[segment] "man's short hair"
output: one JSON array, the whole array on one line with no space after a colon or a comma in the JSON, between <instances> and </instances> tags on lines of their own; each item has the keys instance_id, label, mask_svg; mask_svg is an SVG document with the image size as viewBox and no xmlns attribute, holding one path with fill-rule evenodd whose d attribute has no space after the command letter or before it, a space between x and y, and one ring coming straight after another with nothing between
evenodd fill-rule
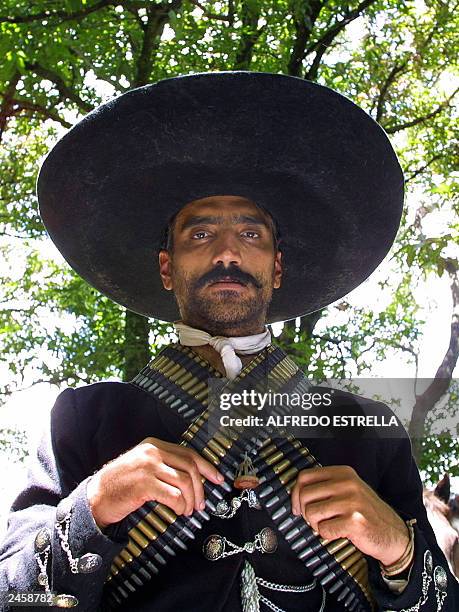
<instances>
[{"instance_id":1,"label":"man's short hair","mask_svg":"<svg viewBox=\"0 0 459 612\"><path fill-rule=\"evenodd\" d=\"M163 231L163 236L158 251L165 250L171 252L173 251L173 232L177 215L179 214L180 210L179 210L170 217L166 226ZM262 211L266 215L270 222L273 239L273 243L276 251L280 250L281 236L279 225L275 217L263 205L255 203L256 207Z\"/></svg>"}]
</instances>

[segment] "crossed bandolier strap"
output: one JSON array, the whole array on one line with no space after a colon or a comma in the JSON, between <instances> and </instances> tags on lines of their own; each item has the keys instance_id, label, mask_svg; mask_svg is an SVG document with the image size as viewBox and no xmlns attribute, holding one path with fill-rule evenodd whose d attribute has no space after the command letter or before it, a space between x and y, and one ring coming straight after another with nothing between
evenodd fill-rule
<instances>
[{"instance_id":1,"label":"crossed bandolier strap","mask_svg":"<svg viewBox=\"0 0 459 612\"><path fill-rule=\"evenodd\" d=\"M187 543L210 517L207 511L215 514L217 504L223 500L222 490L229 492L241 457L255 445L260 447L254 462L260 482L257 492L261 504L291 548L327 592L335 597L350 611L365 612L372 609L373 603L369 586L367 562L361 552L348 540L343 538L330 542L319 537L307 524L301 516L296 517L291 514L290 494L300 470L320 465L300 441L280 430L272 431L267 429L257 432L256 439L244 437L238 427L225 427L224 431L212 428L214 411L212 407L208 384L209 378L222 378L221 374L189 348L174 343L163 349L149 365L133 380L133 384L149 392L167 408L176 411L190 424L183 434L181 444L193 448L217 467L226 479L221 486L204 481L206 500L206 510L194 512L191 517L177 516L171 509L157 502L147 502L139 509L129 515L129 543L113 561L104 590L104 603L113 608L122 607L129 597L157 575L169 557L187 549ZM307 393L310 383L292 360L278 347L270 345L256 356L235 379L224 384L219 392L238 393L245 388L266 391L267 383L272 391L282 393ZM232 406L230 415L243 417L253 413L254 408ZM289 406L284 405L273 408L272 414L288 414Z\"/></svg>"}]
</instances>

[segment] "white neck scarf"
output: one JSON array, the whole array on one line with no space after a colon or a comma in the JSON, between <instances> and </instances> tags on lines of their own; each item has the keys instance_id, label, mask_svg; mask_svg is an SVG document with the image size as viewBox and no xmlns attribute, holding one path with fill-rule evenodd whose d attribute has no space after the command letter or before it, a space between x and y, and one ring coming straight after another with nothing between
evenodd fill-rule
<instances>
[{"instance_id":1,"label":"white neck scarf","mask_svg":"<svg viewBox=\"0 0 459 612\"><path fill-rule=\"evenodd\" d=\"M179 335L179 341L182 345L189 346L196 346L208 344L220 353L228 379L234 379L242 371L242 363L236 353L245 354L251 354L259 351L263 349L271 343L271 334L268 328L262 333L243 337L234 337L212 336L208 333L202 330L191 327L183 323L173 323Z\"/></svg>"}]
</instances>

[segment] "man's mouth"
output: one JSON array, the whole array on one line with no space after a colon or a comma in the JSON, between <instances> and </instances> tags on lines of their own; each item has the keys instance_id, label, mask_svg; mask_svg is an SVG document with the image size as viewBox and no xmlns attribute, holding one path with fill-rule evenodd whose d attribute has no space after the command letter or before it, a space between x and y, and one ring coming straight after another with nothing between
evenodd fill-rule
<instances>
[{"instance_id":1,"label":"man's mouth","mask_svg":"<svg viewBox=\"0 0 459 612\"><path fill-rule=\"evenodd\" d=\"M246 284L242 282L236 278L232 278L231 276L226 276L224 277L217 280L219 281L214 281L214 282L210 284L215 285L219 283L231 284L235 283L238 285L244 285Z\"/></svg>"},{"instance_id":2,"label":"man's mouth","mask_svg":"<svg viewBox=\"0 0 459 612\"><path fill-rule=\"evenodd\" d=\"M237 279L227 276L229 277L224 277L216 281L212 282L209 286L216 286L214 285L224 286L229 285L227 286L232 286L236 285L241 286L247 286L243 282Z\"/></svg>"}]
</instances>

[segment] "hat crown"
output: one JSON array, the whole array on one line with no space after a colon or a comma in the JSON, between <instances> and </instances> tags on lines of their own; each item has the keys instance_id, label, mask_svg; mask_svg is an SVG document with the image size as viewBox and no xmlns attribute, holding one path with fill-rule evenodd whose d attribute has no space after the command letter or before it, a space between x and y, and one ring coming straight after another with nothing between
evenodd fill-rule
<instances>
[{"instance_id":1,"label":"hat crown","mask_svg":"<svg viewBox=\"0 0 459 612\"><path fill-rule=\"evenodd\" d=\"M43 163L38 180L40 212L51 237L72 267L87 281L115 301L136 312L170 322L180 316L173 296L162 287L155 257L167 220L187 202L208 196L228 194L246 197L268 209L279 222L283 239L284 274L281 288L274 292L267 321L286 320L319 309L348 293L371 273L390 249L400 221L403 201L403 176L396 156L384 131L369 115L344 96L328 88L296 77L262 72L226 71L172 77L128 92L91 112L58 142Z\"/></svg>"}]
</instances>

